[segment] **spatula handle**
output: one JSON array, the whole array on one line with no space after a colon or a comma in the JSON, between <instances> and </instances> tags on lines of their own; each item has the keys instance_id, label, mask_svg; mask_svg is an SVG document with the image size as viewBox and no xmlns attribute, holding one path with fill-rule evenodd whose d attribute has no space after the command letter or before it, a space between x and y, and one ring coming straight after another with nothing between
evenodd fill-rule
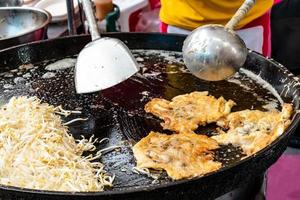
<instances>
[{"instance_id":1,"label":"spatula handle","mask_svg":"<svg viewBox=\"0 0 300 200\"><path fill-rule=\"evenodd\" d=\"M256 1L257 0L245 0L241 7L238 10L231 19L225 26L225 28L227 28L233 30L238 23L244 18L249 11L254 5Z\"/></svg>"},{"instance_id":2,"label":"spatula handle","mask_svg":"<svg viewBox=\"0 0 300 200\"><path fill-rule=\"evenodd\" d=\"M91 0L81 0L82 2L83 10L85 14L88 24L89 30L91 34L92 40L96 40L96 39L100 38L100 33L98 29L98 27L95 16L94 11L93 9Z\"/></svg>"}]
</instances>

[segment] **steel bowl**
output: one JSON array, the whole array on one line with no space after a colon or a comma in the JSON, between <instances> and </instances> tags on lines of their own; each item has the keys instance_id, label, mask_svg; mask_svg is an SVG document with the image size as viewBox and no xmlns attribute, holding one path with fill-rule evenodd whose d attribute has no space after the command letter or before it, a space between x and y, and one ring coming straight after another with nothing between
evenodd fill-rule
<instances>
[{"instance_id":1,"label":"steel bowl","mask_svg":"<svg viewBox=\"0 0 300 200\"><path fill-rule=\"evenodd\" d=\"M0 7L0 50L8 47L39 40L45 39L47 35L47 27L51 20L51 15L47 11L35 8L11 7Z\"/></svg>"},{"instance_id":2,"label":"steel bowl","mask_svg":"<svg viewBox=\"0 0 300 200\"><path fill-rule=\"evenodd\" d=\"M23 0L1 0L0 3L0 7L17 6L20 6L24 3Z\"/></svg>"}]
</instances>

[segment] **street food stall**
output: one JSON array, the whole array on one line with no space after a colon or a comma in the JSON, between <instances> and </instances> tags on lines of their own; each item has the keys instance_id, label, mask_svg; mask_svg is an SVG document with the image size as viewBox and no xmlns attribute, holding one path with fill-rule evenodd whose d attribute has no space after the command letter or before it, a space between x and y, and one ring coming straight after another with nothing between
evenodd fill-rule
<instances>
[{"instance_id":1,"label":"street food stall","mask_svg":"<svg viewBox=\"0 0 300 200\"><path fill-rule=\"evenodd\" d=\"M300 86L296 56L300 46L299 30L300 20L296 7L300 8L298 2L283 0L278 2L257 0L235 1L228 3L220 1L138 0L18 0L0 2L0 186L0 199L215 199L219 200L248 199L300 199L300 191L298 186L300 158L299 107ZM220 13L215 22L209 13L200 12L193 6L196 1L204 9ZM283 51L289 51L289 55L281 56ZM258 14L263 6L266 11ZM226 5L223 14L221 5ZM205 22L205 17L209 18L209 23Z\"/></svg>"}]
</instances>

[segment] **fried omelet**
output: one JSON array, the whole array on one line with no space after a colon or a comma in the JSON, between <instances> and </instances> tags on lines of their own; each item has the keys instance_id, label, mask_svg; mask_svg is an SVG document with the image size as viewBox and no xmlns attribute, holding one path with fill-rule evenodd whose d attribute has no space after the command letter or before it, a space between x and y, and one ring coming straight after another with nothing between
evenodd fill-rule
<instances>
[{"instance_id":1,"label":"fried omelet","mask_svg":"<svg viewBox=\"0 0 300 200\"><path fill-rule=\"evenodd\" d=\"M290 119L292 115L293 109L291 104L284 104L281 112L277 111L273 111L265 112L257 110L246 110L230 113L232 107L236 104L231 100L226 101L223 97L217 99L206 92L194 92L174 97L171 101L156 98L147 103L145 107L145 111L153 114L164 121L161 125L166 129L175 131L173 135L168 135L155 132L150 132L150 134L137 143L133 148L134 155L136 159L138 168L164 169L171 178L175 180L186 178L190 178L203 175L221 168L222 164L214 160L212 150L218 149L220 145L226 145L231 144L242 148L244 153L249 156L264 148L271 143L283 133L290 123ZM222 128L218 129L219 134L211 137L195 134L193 131L197 129L199 125L203 125L217 121L217 125Z\"/></svg>"},{"instance_id":2,"label":"fried omelet","mask_svg":"<svg viewBox=\"0 0 300 200\"><path fill-rule=\"evenodd\" d=\"M229 130L225 132L220 129L220 134L211 138L215 139L219 144L232 144L235 146L239 146L243 149L244 153L248 156L253 154L262 149L272 142L283 133L290 123L290 118L292 114L293 109L291 104L284 104L281 112L277 111L273 111L265 112L257 110L245 110L237 112L234 112L223 118L217 121L217 125Z\"/></svg>"},{"instance_id":3,"label":"fried omelet","mask_svg":"<svg viewBox=\"0 0 300 200\"><path fill-rule=\"evenodd\" d=\"M213 160L213 154L211 151L219 147L216 141L204 135L200 135L193 133L184 133L168 135L155 132L150 132L148 136L144 138L134 145L133 150L137 163L137 168L164 169L171 178L175 180L186 178L190 178L203 175L221 168L222 164Z\"/></svg>"},{"instance_id":4,"label":"fried omelet","mask_svg":"<svg viewBox=\"0 0 300 200\"><path fill-rule=\"evenodd\" d=\"M208 95L207 91L203 92L193 92L188 94L180 95L175 97L170 101L163 99L155 98L153 99L145 105L145 111L153 114L158 117L165 121L161 124L165 130L166 129L178 132L185 132L192 131L197 129L199 125L204 125L208 123L216 122L218 120L222 117L230 113L232 107L236 104L231 100L227 101L222 97L217 99L213 96Z\"/></svg>"}]
</instances>

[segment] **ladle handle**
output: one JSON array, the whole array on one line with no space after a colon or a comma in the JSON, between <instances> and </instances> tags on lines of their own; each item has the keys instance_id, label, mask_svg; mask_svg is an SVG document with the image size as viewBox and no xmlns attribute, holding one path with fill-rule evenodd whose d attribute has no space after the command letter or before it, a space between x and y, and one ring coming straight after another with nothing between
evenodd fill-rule
<instances>
[{"instance_id":1,"label":"ladle handle","mask_svg":"<svg viewBox=\"0 0 300 200\"><path fill-rule=\"evenodd\" d=\"M96 20L91 0L81 0L82 2L83 10L85 14L88 24L89 30L93 41L101 37L100 34Z\"/></svg>"},{"instance_id":2,"label":"ladle handle","mask_svg":"<svg viewBox=\"0 0 300 200\"><path fill-rule=\"evenodd\" d=\"M241 7L238 10L231 19L225 26L225 28L227 28L233 30L238 23L244 18L249 11L254 5L256 1L257 0L245 0Z\"/></svg>"}]
</instances>

